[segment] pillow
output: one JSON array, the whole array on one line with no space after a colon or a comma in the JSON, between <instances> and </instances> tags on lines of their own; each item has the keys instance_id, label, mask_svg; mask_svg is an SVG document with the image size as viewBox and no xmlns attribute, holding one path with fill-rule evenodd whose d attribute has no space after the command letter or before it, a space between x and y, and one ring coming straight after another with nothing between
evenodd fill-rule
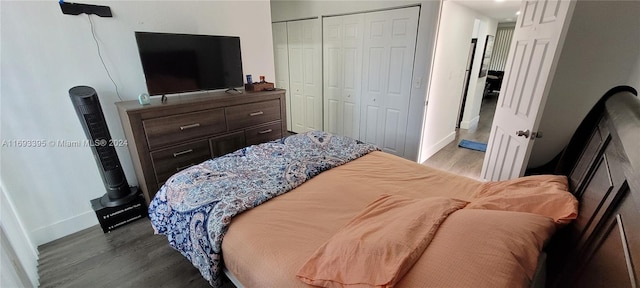
<instances>
[{"instance_id":1,"label":"pillow","mask_svg":"<svg viewBox=\"0 0 640 288\"><path fill-rule=\"evenodd\" d=\"M511 190L516 189L527 188L536 189L540 191L544 191L548 189L553 189L565 191L568 191L568 181L566 176L558 175L535 175L533 176L526 176L508 180L500 181L485 182L478 190L474 192L472 197L476 198L480 198L484 196L489 196Z\"/></svg>"},{"instance_id":2,"label":"pillow","mask_svg":"<svg viewBox=\"0 0 640 288\"><path fill-rule=\"evenodd\" d=\"M578 208L578 202L574 196L568 192L567 178L565 176L551 175L537 175L518 178L509 180L484 183L479 190L473 194L471 202L465 209L480 209L525 212L532 213L548 217L554 219L555 223L559 225L564 225L577 218Z\"/></svg>"},{"instance_id":3,"label":"pillow","mask_svg":"<svg viewBox=\"0 0 640 288\"><path fill-rule=\"evenodd\" d=\"M396 195L384 195L369 205L320 247L298 271L297 276L300 280L310 285L326 287L392 287L413 265L420 257L435 235L438 228L451 213L464 207L468 202L442 197L436 197L420 199L414 199Z\"/></svg>"},{"instance_id":4,"label":"pillow","mask_svg":"<svg viewBox=\"0 0 640 288\"><path fill-rule=\"evenodd\" d=\"M462 209L452 213L441 226L431 243L409 273L396 284L400 287L529 287L536 270L540 252L556 230L556 226L550 218L528 213L470 209Z\"/></svg>"}]
</instances>

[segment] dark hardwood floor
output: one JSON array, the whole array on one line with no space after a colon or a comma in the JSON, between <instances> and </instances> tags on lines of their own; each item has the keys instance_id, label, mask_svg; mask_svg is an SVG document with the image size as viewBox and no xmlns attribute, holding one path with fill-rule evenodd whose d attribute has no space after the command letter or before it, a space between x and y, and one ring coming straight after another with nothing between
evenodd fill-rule
<instances>
[{"instance_id":1,"label":"dark hardwood floor","mask_svg":"<svg viewBox=\"0 0 640 288\"><path fill-rule=\"evenodd\" d=\"M497 94L490 94L483 98L480 114L479 123L475 129L458 129L455 139L441 150L426 160L423 164L432 167L451 172L457 174L476 179L480 179L485 153L483 152L457 147L460 140L464 139L486 143L489 137L497 100Z\"/></svg>"},{"instance_id":2,"label":"dark hardwood floor","mask_svg":"<svg viewBox=\"0 0 640 288\"><path fill-rule=\"evenodd\" d=\"M108 233L104 234L98 225L43 245L39 247L39 272L41 287L178 287L210 287L194 266L183 256L168 245L166 237L162 235L154 235L148 218L143 218ZM235 287L228 282L224 287Z\"/></svg>"}]
</instances>

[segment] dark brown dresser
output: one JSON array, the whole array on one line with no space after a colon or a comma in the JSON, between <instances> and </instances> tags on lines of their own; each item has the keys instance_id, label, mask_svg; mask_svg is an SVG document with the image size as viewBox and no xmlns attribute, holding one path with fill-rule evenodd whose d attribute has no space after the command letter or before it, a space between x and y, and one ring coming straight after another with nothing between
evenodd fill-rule
<instances>
[{"instance_id":1,"label":"dark brown dresser","mask_svg":"<svg viewBox=\"0 0 640 288\"><path fill-rule=\"evenodd\" d=\"M281 138L286 131L285 90L278 89L273 91L247 92L240 94L231 94L223 92L213 92L185 95L170 96L164 104L159 99L152 99L151 104L143 106L136 101L125 101L116 103L133 162L138 182L148 204L161 186L171 175L181 170L209 159L220 156L244 147Z\"/></svg>"}]
</instances>

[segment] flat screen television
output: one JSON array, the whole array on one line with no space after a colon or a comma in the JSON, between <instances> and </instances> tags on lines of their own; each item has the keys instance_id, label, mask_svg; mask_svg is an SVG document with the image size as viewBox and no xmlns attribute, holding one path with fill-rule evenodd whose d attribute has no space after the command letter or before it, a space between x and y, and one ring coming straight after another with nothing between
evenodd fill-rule
<instances>
[{"instance_id":1,"label":"flat screen television","mask_svg":"<svg viewBox=\"0 0 640 288\"><path fill-rule=\"evenodd\" d=\"M240 37L199 35L144 32L135 32L136 40L145 77L149 95L161 95L205 90L228 89L243 86L243 76L240 43Z\"/></svg>"}]
</instances>

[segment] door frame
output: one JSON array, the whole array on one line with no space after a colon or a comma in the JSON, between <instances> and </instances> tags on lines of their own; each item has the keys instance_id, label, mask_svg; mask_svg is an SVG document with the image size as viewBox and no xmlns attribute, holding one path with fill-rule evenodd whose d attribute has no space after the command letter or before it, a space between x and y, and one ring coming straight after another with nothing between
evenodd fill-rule
<instances>
[{"instance_id":1,"label":"door frame","mask_svg":"<svg viewBox=\"0 0 640 288\"><path fill-rule=\"evenodd\" d=\"M477 46L477 38L471 38L471 45L469 53L467 67L465 80L463 84L463 93L459 107L458 118L456 124L456 128L459 129L463 118L467 97L468 95L469 83L471 79L471 74L475 58L475 53Z\"/></svg>"}]
</instances>

